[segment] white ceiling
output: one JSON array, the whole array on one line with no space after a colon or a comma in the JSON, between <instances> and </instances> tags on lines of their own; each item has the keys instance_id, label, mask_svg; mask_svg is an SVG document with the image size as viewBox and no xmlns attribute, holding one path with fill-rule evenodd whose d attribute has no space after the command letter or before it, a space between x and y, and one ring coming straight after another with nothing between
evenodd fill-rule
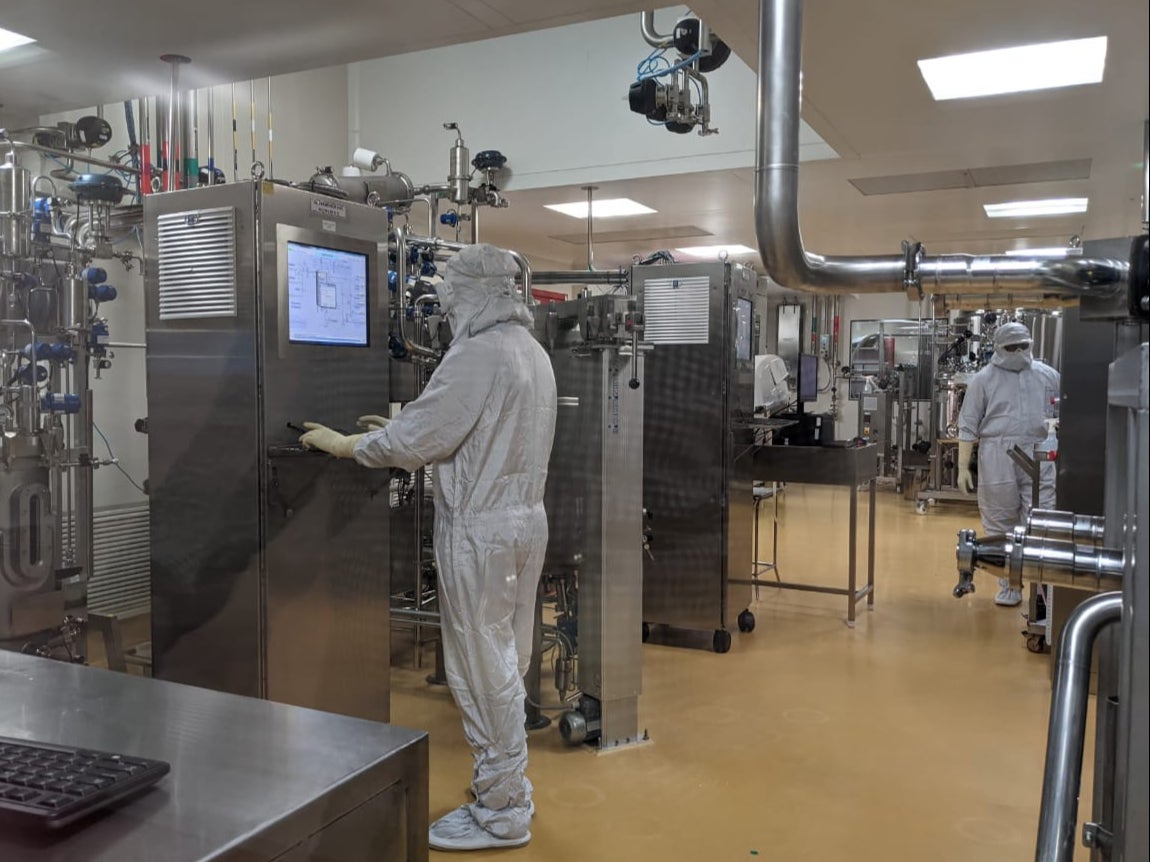
<instances>
[{"instance_id":1,"label":"white ceiling","mask_svg":"<svg viewBox=\"0 0 1150 862\"><path fill-rule=\"evenodd\" d=\"M999 252L1015 245L1053 245L1076 233L1086 240L1139 232L1143 120L1148 116L1149 7L1145 0L1008 0L806 0L804 36L804 118L843 158L804 163L800 174L801 224L808 249L829 254L894 254L903 238L921 239L929 252ZM0 26L37 38L38 44L0 57L0 124L23 125L39 114L165 91L167 80L156 54L174 51L196 57L183 83L199 86L306 69L639 11L647 3L618 0L333 0L319 11L313 2L242 3L205 0L190 8L182 4L120 0L83 4L62 0L4 0ZM752 212L753 171L748 169L599 184L599 197L632 196L660 211L654 216L596 221L595 232L630 231L622 242L595 242L596 266L626 263L634 253L706 243L707 237L641 239L644 231L691 224L721 240L755 246ZM1008 45L1106 34L1110 39L1104 83L1033 94L934 103L917 71L916 59ZM585 232L582 222L540 210L541 203L579 199L585 194L576 187L515 192L511 207L484 218L484 239L512 245L553 264L586 265L586 248L554 237ZM856 178L1082 159L1092 160L1089 178L1046 183L865 196L848 181ZM699 0L694 7L752 68L757 64L757 3L752 0ZM985 202L1049 196L1089 196L1086 216L991 221L982 214ZM637 124L635 134L664 134L661 130Z\"/></svg>"}]
</instances>

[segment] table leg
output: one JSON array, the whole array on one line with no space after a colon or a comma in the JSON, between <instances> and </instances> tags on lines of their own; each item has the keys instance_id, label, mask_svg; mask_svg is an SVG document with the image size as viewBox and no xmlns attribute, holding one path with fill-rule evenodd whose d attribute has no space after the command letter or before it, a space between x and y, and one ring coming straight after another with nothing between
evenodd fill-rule
<instances>
[{"instance_id":1,"label":"table leg","mask_svg":"<svg viewBox=\"0 0 1150 862\"><path fill-rule=\"evenodd\" d=\"M857 516L858 498L857 485L852 484L850 491L849 531L849 555L848 612L847 625L851 627L855 626L856 600L856 554L857 532Z\"/></svg>"},{"instance_id":2,"label":"table leg","mask_svg":"<svg viewBox=\"0 0 1150 862\"><path fill-rule=\"evenodd\" d=\"M868 609L873 611L874 603L874 570L875 548L875 536L876 514L875 510L876 496L876 479L872 478L869 483L869 514L868 537L868 582L869 590L867 600Z\"/></svg>"}]
</instances>

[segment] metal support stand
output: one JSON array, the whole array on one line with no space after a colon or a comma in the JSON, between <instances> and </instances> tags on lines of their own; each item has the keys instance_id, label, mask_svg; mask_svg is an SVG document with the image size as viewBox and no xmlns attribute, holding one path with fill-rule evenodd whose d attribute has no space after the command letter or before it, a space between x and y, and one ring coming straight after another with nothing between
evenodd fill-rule
<instances>
[{"instance_id":1,"label":"metal support stand","mask_svg":"<svg viewBox=\"0 0 1150 862\"><path fill-rule=\"evenodd\" d=\"M868 609L874 610L874 563L875 501L877 470L876 448L872 445L861 447L839 447L771 446L756 447L753 457L752 476L763 481L848 487L850 492L848 584L846 588L784 581L759 579L756 570L749 579L730 579L730 583L848 596L847 626L854 627L858 602L865 597ZM861 588L857 584L857 531L859 486L867 485L869 505L868 532L867 581Z\"/></svg>"},{"instance_id":2,"label":"metal support stand","mask_svg":"<svg viewBox=\"0 0 1150 862\"><path fill-rule=\"evenodd\" d=\"M754 523L752 565L752 581L758 581L761 573L774 572L776 584L780 581L777 559L778 533L778 501L782 488L781 483L773 482L769 486L765 484L755 486L752 493L754 498L753 519ZM771 559L768 561L759 559L760 535L760 509L763 501L769 497L773 498ZM756 582L754 586L754 600L758 601L760 584Z\"/></svg>"}]
</instances>

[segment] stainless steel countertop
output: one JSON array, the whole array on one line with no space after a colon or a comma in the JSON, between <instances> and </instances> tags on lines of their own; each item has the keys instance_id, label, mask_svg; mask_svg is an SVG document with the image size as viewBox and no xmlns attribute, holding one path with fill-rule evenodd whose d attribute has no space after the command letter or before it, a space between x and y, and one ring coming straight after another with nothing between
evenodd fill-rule
<instances>
[{"instance_id":1,"label":"stainless steel countertop","mask_svg":"<svg viewBox=\"0 0 1150 862\"><path fill-rule=\"evenodd\" d=\"M112 811L48 837L0 831L0 861L189 862L225 857L230 851L256 843L277 855L321 823L359 804L397 780L396 763L412 768L422 759L422 805L426 809L427 733L349 717L0 651L0 735L88 747L168 761L173 769L158 785ZM420 805L420 779L415 778L410 804Z\"/></svg>"}]
</instances>

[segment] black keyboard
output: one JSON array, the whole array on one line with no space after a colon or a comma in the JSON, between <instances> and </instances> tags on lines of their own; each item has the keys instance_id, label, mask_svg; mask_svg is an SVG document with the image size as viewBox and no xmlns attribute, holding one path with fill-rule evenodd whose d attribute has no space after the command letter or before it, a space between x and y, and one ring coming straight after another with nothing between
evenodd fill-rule
<instances>
[{"instance_id":1,"label":"black keyboard","mask_svg":"<svg viewBox=\"0 0 1150 862\"><path fill-rule=\"evenodd\" d=\"M52 828L65 825L153 784L170 771L169 763L107 752L0 737L0 814L5 822L15 820Z\"/></svg>"}]
</instances>

